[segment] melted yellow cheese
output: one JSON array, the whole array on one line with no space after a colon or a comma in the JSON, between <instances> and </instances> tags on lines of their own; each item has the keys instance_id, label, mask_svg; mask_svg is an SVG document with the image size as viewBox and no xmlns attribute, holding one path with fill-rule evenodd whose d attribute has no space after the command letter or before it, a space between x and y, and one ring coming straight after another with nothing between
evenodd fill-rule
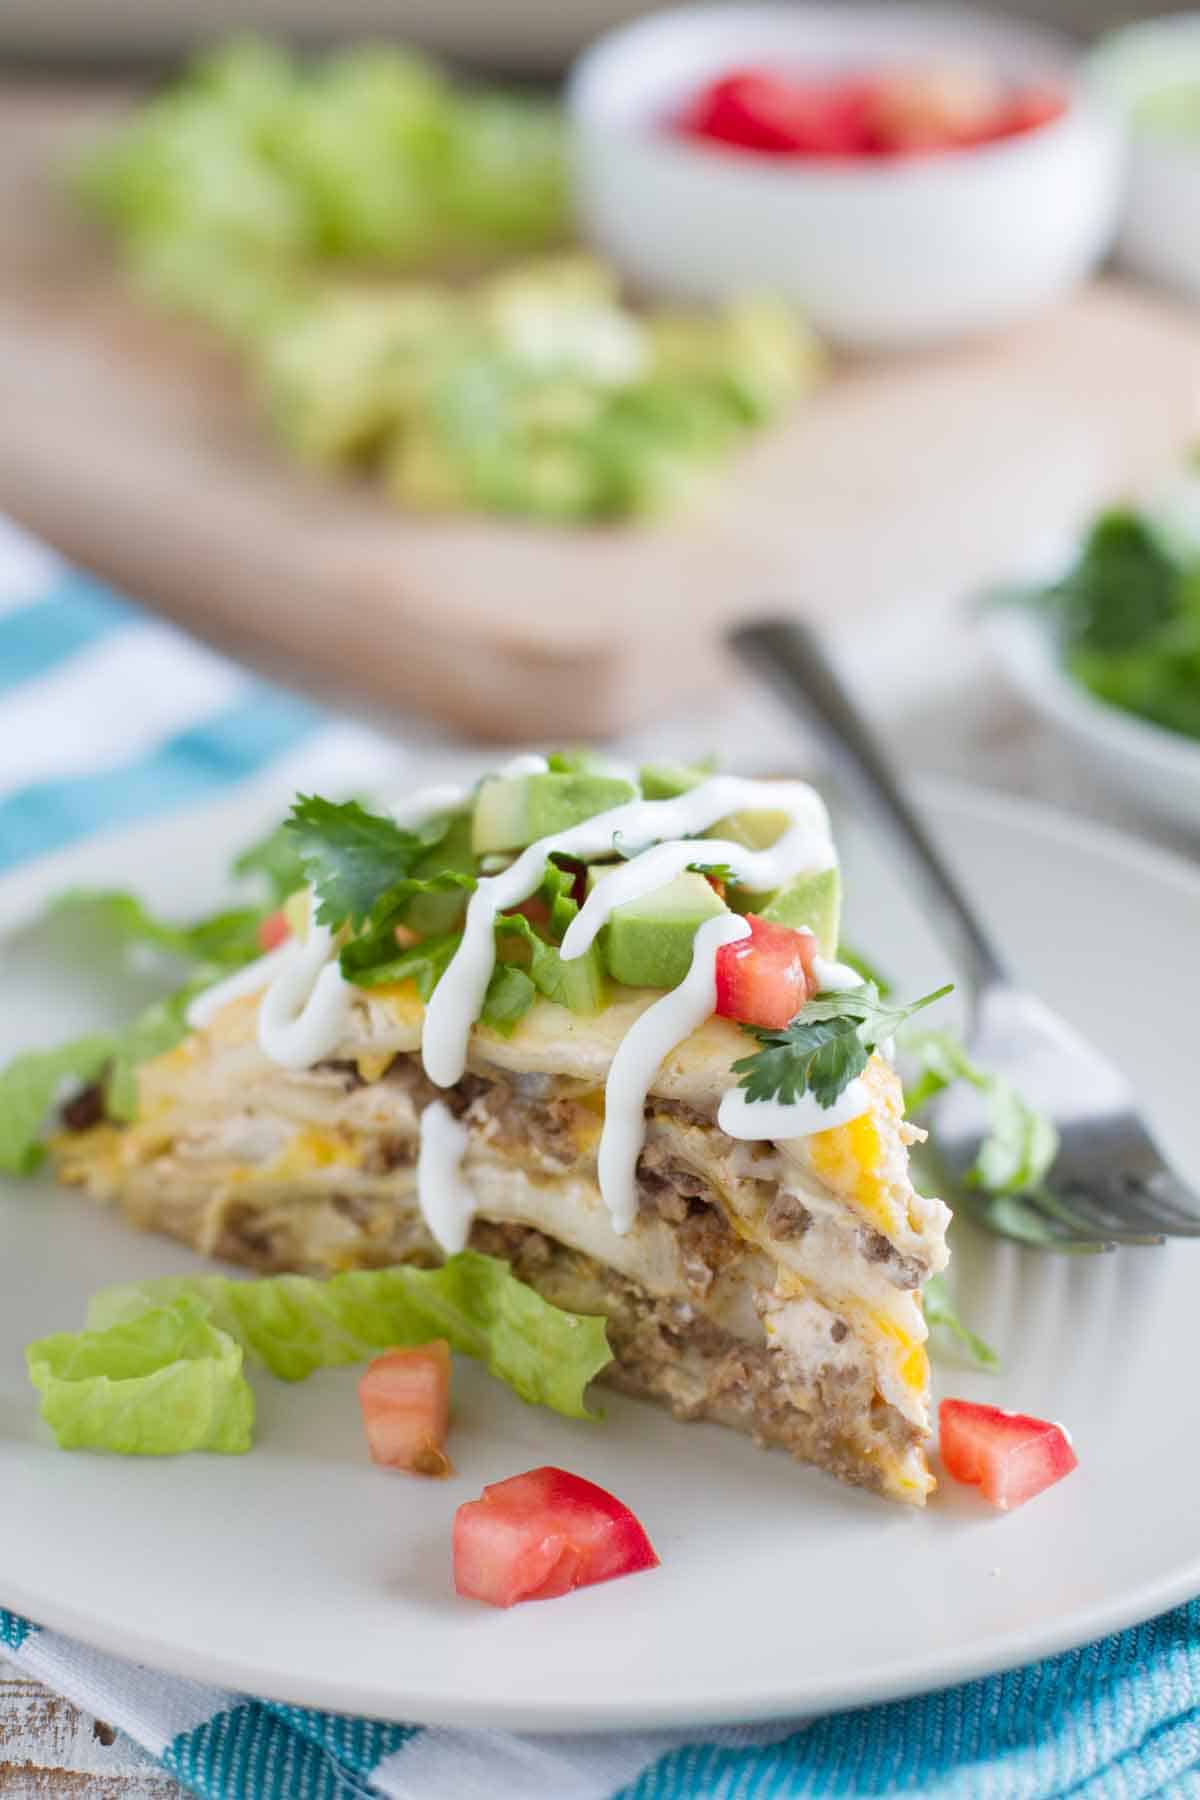
<instances>
[{"instance_id":1,"label":"melted yellow cheese","mask_svg":"<svg viewBox=\"0 0 1200 1800\"><path fill-rule=\"evenodd\" d=\"M891 1235L897 1227L897 1216L883 1171L884 1147L875 1117L869 1111L843 1125L813 1135L808 1141L809 1156L813 1167L837 1192L850 1201L869 1222L886 1235Z\"/></svg>"},{"instance_id":2,"label":"melted yellow cheese","mask_svg":"<svg viewBox=\"0 0 1200 1800\"><path fill-rule=\"evenodd\" d=\"M296 1133L279 1154L261 1172L263 1177L272 1181L330 1166L357 1167L361 1160L361 1149L344 1137L315 1129L307 1128Z\"/></svg>"}]
</instances>

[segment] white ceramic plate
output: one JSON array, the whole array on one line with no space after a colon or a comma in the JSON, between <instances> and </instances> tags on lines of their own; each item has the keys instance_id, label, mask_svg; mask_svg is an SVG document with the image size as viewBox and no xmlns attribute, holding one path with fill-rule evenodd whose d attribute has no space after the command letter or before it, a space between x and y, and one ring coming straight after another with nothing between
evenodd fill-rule
<instances>
[{"instance_id":1,"label":"white ceramic plate","mask_svg":"<svg viewBox=\"0 0 1200 1800\"><path fill-rule=\"evenodd\" d=\"M1138 805L1190 830L1200 830L1200 743L1095 698L1063 670L1049 626L1017 606L990 610L983 622L984 634L1012 685L1036 712L1063 732L1093 771L1106 776Z\"/></svg>"},{"instance_id":2,"label":"white ceramic plate","mask_svg":"<svg viewBox=\"0 0 1200 1800\"><path fill-rule=\"evenodd\" d=\"M805 1713L933 1687L1078 1644L1200 1592L1200 1545L1192 1498L1200 1481L1200 1439L1185 1425L1193 1410L1197 1246L1076 1260L1037 1257L991 1240L959 1242L960 1299L971 1319L1004 1353L999 1379L941 1367L940 1388L1067 1420L1075 1432L1080 1472L1010 1518L990 1513L972 1492L948 1483L922 1515L853 1491L713 1427L683 1426L640 1404L611 1398L603 1425L572 1424L524 1406L472 1365L457 1369L456 1478L426 1485L372 1469L361 1441L352 1370L325 1374L298 1388L262 1381L260 1442L249 1457L138 1461L56 1452L42 1431L23 1375L21 1346L35 1334L80 1323L88 1293L102 1283L196 1266L200 1260L54 1189L10 1186L0 1198L5 1299L0 1311L0 1602L97 1645L193 1677L282 1699L399 1719L548 1731ZM926 794L938 834L1025 976L1127 1067L1180 1166L1200 1166L1200 1121L1195 1102L1194 1020L1200 1013L1200 875L1144 848L996 800L938 789ZM550 1460L611 1486L643 1519L662 1556L662 1569L546 1604L495 1613L453 1597L448 1559L451 1512L486 1482ZM0 1051L64 1033L131 997L100 972L88 977L44 937L9 941L0 1000ZM212 813L140 831L137 868L113 851L108 873L182 909L208 902L232 831ZM943 972L943 963L881 860L851 834L848 859L853 936L915 985ZM0 892L0 915L12 919L41 882L25 875ZM101 848L77 860L94 877Z\"/></svg>"}]
</instances>

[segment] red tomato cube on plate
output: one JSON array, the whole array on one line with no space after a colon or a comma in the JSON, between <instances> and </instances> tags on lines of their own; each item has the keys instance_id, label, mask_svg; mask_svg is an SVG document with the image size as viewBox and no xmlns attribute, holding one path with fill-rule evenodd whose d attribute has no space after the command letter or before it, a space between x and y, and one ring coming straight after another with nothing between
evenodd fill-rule
<instances>
[{"instance_id":1,"label":"red tomato cube on plate","mask_svg":"<svg viewBox=\"0 0 1200 1800\"><path fill-rule=\"evenodd\" d=\"M720 947L716 956L716 1013L745 1024L776 1030L789 1024L816 988L811 966L817 947L814 935L767 921L755 915L746 915L751 935Z\"/></svg>"},{"instance_id":2,"label":"red tomato cube on plate","mask_svg":"<svg viewBox=\"0 0 1200 1800\"><path fill-rule=\"evenodd\" d=\"M461 1504L455 1516L453 1535L454 1580L457 1593L505 1608L519 1601L555 1597L577 1588L657 1566L659 1560L641 1524L623 1503L599 1486L559 1468L542 1467L485 1487L481 1499Z\"/></svg>"},{"instance_id":3,"label":"red tomato cube on plate","mask_svg":"<svg viewBox=\"0 0 1200 1800\"><path fill-rule=\"evenodd\" d=\"M1065 1429L1056 1423L958 1399L945 1399L939 1407L940 1454L946 1470L955 1480L978 1486L984 1498L999 1509L1008 1510L1021 1505L1074 1470L1079 1463Z\"/></svg>"},{"instance_id":4,"label":"red tomato cube on plate","mask_svg":"<svg viewBox=\"0 0 1200 1800\"><path fill-rule=\"evenodd\" d=\"M424 1475L445 1476L453 1472L444 1448L448 1428L451 1369L450 1347L445 1340L436 1340L419 1347L391 1350L372 1361L360 1379L358 1390L371 1457L381 1465Z\"/></svg>"}]
</instances>

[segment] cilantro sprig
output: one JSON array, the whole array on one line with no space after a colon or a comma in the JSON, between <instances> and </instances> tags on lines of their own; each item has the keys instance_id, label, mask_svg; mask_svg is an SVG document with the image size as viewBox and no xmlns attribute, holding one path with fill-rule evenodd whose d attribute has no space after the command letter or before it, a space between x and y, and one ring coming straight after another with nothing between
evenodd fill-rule
<instances>
[{"instance_id":1,"label":"cilantro sprig","mask_svg":"<svg viewBox=\"0 0 1200 1800\"><path fill-rule=\"evenodd\" d=\"M369 812L356 801L334 802L312 795L298 797L286 824L305 875L315 890L318 921L334 929L346 924L357 930L373 916L378 923L393 889L413 877L416 864L448 834L451 815L442 815L413 828L402 828L386 816Z\"/></svg>"},{"instance_id":2,"label":"cilantro sprig","mask_svg":"<svg viewBox=\"0 0 1200 1800\"><path fill-rule=\"evenodd\" d=\"M859 988L815 996L783 1030L747 1027L761 1046L757 1052L734 1063L733 1068L750 1101L777 1101L790 1105L809 1092L823 1108L831 1108L852 1081L866 1069L871 1049L894 1034L911 1016L952 992L949 984L906 1005L885 1004L872 982Z\"/></svg>"}]
</instances>

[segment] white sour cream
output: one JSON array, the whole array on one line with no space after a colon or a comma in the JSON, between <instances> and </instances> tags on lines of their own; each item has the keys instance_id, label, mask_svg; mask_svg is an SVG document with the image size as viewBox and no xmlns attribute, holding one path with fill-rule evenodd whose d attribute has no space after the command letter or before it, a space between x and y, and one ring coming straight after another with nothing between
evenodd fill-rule
<instances>
[{"instance_id":1,"label":"white sour cream","mask_svg":"<svg viewBox=\"0 0 1200 1800\"><path fill-rule=\"evenodd\" d=\"M449 1256L465 1250L474 1211L474 1196L462 1172L462 1164L468 1142L468 1132L442 1101L433 1101L422 1112L420 1122L421 1131L417 1170L418 1202L424 1220L440 1248Z\"/></svg>"},{"instance_id":2,"label":"white sour cream","mask_svg":"<svg viewBox=\"0 0 1200 1800\"><path fill-rule=\"evenodd\" d=\"M413 828L440 814L457 811L465 805L471 795L471 788L460 785L447 784L430 787L405 800L388 804L386 809L393 822L401 828Z\"/></svg>"},{"instance_id":3,"label":"white sour cream","mask_svg":"<svg viewBox=\"0 0 1200 1800\"><path fill-rule=\"evenodd\" d=\"M260 1005L258 1017L258 1042L265 1056L286 1068L303 1069L329 1055L348 1031L353 995L338 966L333 936L328 927L313 922L305 940L293 940L287 947L287 959L274 975Z\"/></svg>"},{"instance_id":4,"label":"white sour cream","mask_svg":"<svg viewBox=\"0 0 1200 1800\"><path fill-rule=\"evenodd\" d=\"M196 1030L204 1029L225 1006L235 1000L258 992L267 987L277 973L287 965L292 945L285 943L198 994L188 1005L185 1016L189 1027Z\"/></svg>"},{"instance_id":5,"label":"white sour cream","mask_svg":"<svg viewBox=\"0 0 1200 1800\"><path fill-rule=\"evenodd\" d=\"M852 1080L831 1107L824 1107L810 1094L805 1094L797 1102L788 1103L772 1100L750 1100L742 1087L733 1088L724 1095L718 1111L718 1126L728 1136L736 1139L781 1141L812 1135L848 1122L871 1109L871 1096L863 1081Z\"/></svg>"},{"instance_id":6,"label":"white sour cream","mask_svg":"<svg viewBox=\"0 0 1200 1800\"><path fill-rule=\"evenodd\" d=\"M812 961L812 973L820 992L837 992L846 991L864 985L862 975L851 966L816 954Z\"/></svg>"},{"instance_id":7,"label":"white sour cream","mask_svg":"<svg viewBox=\"0 0 1200 1800\"><path fill-rule=\"evenodd\" d=\"M690 970L682 982L637 1018L619 1044L608 1075L605 1093L605 1120L598 1151L598 1174L600 1189L618 1236L628 1232L638 1214L636 1170L645 1135L644 1108L649 1087L659 1066L672 1049L714 1013L716 1002L716 955L721 946L749 936L750 924L740 915L724 913L702 922L695 935Z\"/></svg>"}]
</instances>

